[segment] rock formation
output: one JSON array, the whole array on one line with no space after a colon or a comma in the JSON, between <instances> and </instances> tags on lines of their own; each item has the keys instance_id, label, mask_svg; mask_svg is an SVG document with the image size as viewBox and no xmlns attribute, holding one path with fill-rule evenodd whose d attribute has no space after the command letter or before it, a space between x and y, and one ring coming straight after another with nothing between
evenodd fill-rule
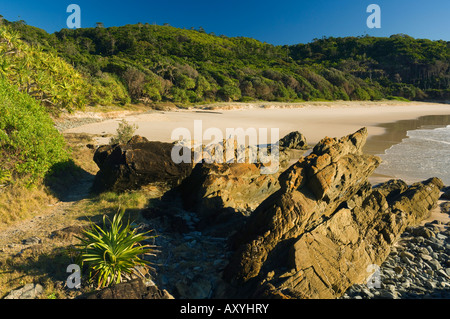
<instances>
[{"instance_id":1,"label":"rock formation","mask_svg":"<svg viewBox=\"0 0 450 319\"><path fill-rule=\"evenodd\" d=\"M167 143L148 141L145 137L135 136L126 144L104 145L99 147L94 154L94 160L100 169L96 176L93 187L96 192L107 191L121 191L137 189L144 185L157 182L168 184L170 186L176 186L186 177L192 172L192 164L188 163L183 163L177 164L172 160L171 155L173 144ZM182 151L190 152L190 149L186 148Z\"/></svg>"},{"instance_id":2,"label":"rock formation","mask_svg":"<svg viewBox=\"0 0 450 319\"><path fill-rule=\"evenodd\" d=\"M205 217L218 211L225 208L230 208L244 213L255 209L267 197L279 189L278 174L261 174L259 165L250 163L210 164L205 164L197 164L192 173L182 184L180 188L186 209L198 212L201 217Z\"/></svg>"},{"instance_id":3,"label":"rock formation","mask_svg":"<svg viewBox=\"0 0 450 319\"><path fill-rule=\"evenodd\" d=\"M260 149L254 146L246 146L238 144L234 139L224 140L219 144L223 146L223 163L216 163L212 160L216 155L216 144L211 144L203 147L203 158L205 162L197 164L189 177L185 179L179 188L181 192L185 209L196 211L202 219L213 217L219 212L224 210L240 212L245 215L256 208L264 200L280 188L278 179L280 174L287 166L290 159L288 151L292 149L303 150L307 148L306 138L300 132L291 132L280 140L279 161L279 170L271 174L262 174L262 166L259 155ZM226 147L233 147L235 161L231 163L225 161ZM264 153L270 154L271 148L270 145ZM188 141L181 145L191 145Z\"/></svg>"},{"instance_id":4,"label":"rock formation","mask_svg":"<svg viewBox=\"0 0 450 319\"><path fill-rule=\"evenodd\" d=\"M306 139L304 135L297 131L295 131L288 134L281 139L280 138L279 144L280 148L284 148L301 150L305 150L309 147L308 146Z\"/></svg>"},{"instance_id":5,"label":"rock formation","mask_svg":"<svg viewBox=\"0 0 450 319\"><path fill-rule=\"evenodd\" d=\"M240 288L232 292L239 297L326 298L337 298L352 284L364 281L368 276L367 270L370 265L381 264L389 253L390 246L408 225L414 224L426 217L430 209L437 203L442 183L437 177L408 187L403 181L390 181L372 189L367 179L381 162L377 156L365 155L361 151L367 137L367 130L363 128L355 133L339 139L325 138L315 146L311 154L301 159L279 176L280 189L261 203L248 219L242 231L237 233L232 240L235 253L224 273L224 277L232 286Z\"/></svg>"}]
</instances>

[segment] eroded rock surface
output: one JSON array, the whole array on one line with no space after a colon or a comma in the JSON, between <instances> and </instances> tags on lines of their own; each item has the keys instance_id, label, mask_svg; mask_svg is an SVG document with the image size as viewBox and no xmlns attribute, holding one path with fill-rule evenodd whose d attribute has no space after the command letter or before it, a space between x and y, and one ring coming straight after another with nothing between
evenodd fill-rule
<instances>
[{"instance_id":1,"label":"eroded rock surface","mask_svg":"<svg viewBox=\"0 0 450 319\"><path fill-rule=\"evenodd\" d=\"M145 137L135 136L126 144L104 145L99 147L94 154L94 160L100 169L96 176L93 187L95 191L99 192L106 191L121 191L137 189L145 185L152 183L162 183L172 186L176 186L186 177L192 172L192 163L175 163L172 159L171 154L174 144L168 143L149 141ZM186 148L184 151L189 153L190 149Z\"/></svg>"},{"instance_id":2,"label":"eroded rock surface","mask_svg":"<svg viewBox=\"0 0 450 319\"><path fill-rule=\"evenodd\" d=\"M367 137L367 130L363 128L355 133L339 139L325 138L315 147L310 155L301 159L279 177L280 189L269 197L252 213L243 230L235 235L232 242L236 251L224 273L224 278L234 286L236 295L249 297L337 298L350 286L366 279L368 266L382 263L389 253L390 247L407 226L419 222L429 214L429 210L436 204L443 184L439 179L435 178L409 186L401 181L390 181L373 189L367 179L380 163L379 157L362 154L362 149Z\"/></svg>"}]
</instances>

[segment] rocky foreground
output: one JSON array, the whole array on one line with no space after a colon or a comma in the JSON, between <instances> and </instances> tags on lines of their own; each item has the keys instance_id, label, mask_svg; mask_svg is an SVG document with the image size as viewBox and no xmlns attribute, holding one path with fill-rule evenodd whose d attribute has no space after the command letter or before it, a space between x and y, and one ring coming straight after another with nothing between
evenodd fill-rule
<instances>
[{"instance_id":1,"label":"rocky foreground","mask_svg":"<svg viewBox=\"0 0 450 319\"><path fill-rule=\"evenodd\" d=\"M155 163L163 163L172 144L158 144L159 153L144 148L155 146L150 142L141 140L135 145L101 147L97 151L95 159L101 170L97 179L98 189L137 187L144 182L138 168L142 168L146 158L143 154L151 154L149 171L154 170L157 174L149 174L151 183L156 177L169 180L173 188L141 214L149 223L141 226L143 230L155 228L160 235L155 243L162 248L153 282L177 298L410 298L425 294L432 296L435 290L439 290L439 296L447 296L449 285L449 246L447 225L441 225L439 233L431 226L417 228L418 224L430 215L430 210L436 206L443 187L442 181L436 177L410 186L400 180L393 180L374 187L367 180L380 163L379 157L362 154L362 148L368 136L365 128L342 138L325 138L315 146L311 153L276 175L262 175L258 173L259 163L225 164L198 163L195 167L164 165L157 169ZM366 284L371 270L378 270L376 288Z\"/></svg>"},{"instance_id":2,"label":"rocky foreground","mask_svg":"<svg viewBox=\"0 0 450 319\"><path fill-rule=\"evenodd\" d=\"M423 226L408 227L391 249L389 256L374 273L373 281L361 284L356 284L350 287L341 298L346 299L375 299L379 298L390 299L420 299L427 298L450 299L450 231L436 220Z\"/></svg>"}]
</instances>

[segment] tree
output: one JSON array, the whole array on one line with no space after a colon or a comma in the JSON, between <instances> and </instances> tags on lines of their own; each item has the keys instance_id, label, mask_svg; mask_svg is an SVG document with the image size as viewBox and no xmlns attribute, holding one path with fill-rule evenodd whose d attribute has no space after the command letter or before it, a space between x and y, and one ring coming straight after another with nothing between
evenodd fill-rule
<instances>
[{"instance_id":1,"label":"tree","mask_svg":"<svg viewBox=\"0 0 450 319\"><path fill-rule=\"evenodd\" d=\"M235 86L229 85L224 85L218 92L220 96L223 100L228 102L237 100L241 97L241 93L240 89Z\"/></svg>"},{"instance_id":2,"label":"tree","mask_svg":"<svg viewBox=\"0 0 450 319\"><path fill-rule=\"evenodd\" d=\"M144 73L133 67L130 67L124 72L123 77L124 81L128 88L129 93L131 98L135 100L138 100L142 95L143 90L145 82L145 77Z\"/></svg>"}]
</instances>

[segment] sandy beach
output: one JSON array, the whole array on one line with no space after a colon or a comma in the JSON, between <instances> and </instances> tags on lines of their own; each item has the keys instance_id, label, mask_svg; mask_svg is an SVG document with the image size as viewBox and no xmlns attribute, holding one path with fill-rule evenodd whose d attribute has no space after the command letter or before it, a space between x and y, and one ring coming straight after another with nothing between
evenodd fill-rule
<instances>
[{"instance_id":1,"label":"sandy beach","mask_svg":"<svg viewBox=\"0 0 450 319\"><path fill-rule=\"evenodd\" d=\"M135 133L154 141L173 142L170 135L174 129L182 127L188 129L194 135L194 120L202 120L203 131L211 127L219 128L225 136L225 128L267 128L270 133L270 128L278 128L280 138L293 131L299 131L304 134L309 145L314 145L326 136L331 137L340 137L350 134L363 127L368 127L369 137L363 151L374 155L380 154L393 145L401 142L406 136L407 131L416 129L424 125L433 126L444 126L450 124L450 104L387 101L379 102L338 102L278 103L274 102L248 103L222 103L210 105L205 105L185 110L155 111L142 111L138 112L122 111L104 113L98 112L81 112L71 115L69 119L94 118L98 121L64 130L68 133L85 133L103 135L115 134L119 123L123 119L132 124L136 124L138 128ZM380 183L393 177L375 172L369 179L374 184ZM98 144L105 144L109 143L109 137L96 137Z\"/></svg>"},{"instance_id":2,"label":"sandy beach","mask_svg":"<svg viewBox=\"0 0 450 319\"><path fill-rule=\"evenodd\" d=\"M92 123L65 130L68 133L114 134L120 121L124 119L128 122L139 126L135 133L152 140L171 142L171 133L176 128L183 127L189 129L193 133L194 120L202 120L204 130L210 127L217 127L225 133L225 128L278 128L280 137L292 131L299 131L305 135L309 144L314 145L324 137L340 137L354 132L362 127L367 127L370 137L384 134L388 129L382 126L383 123L392 123L403 120L410 120L429 115L450 115L450 105L444 104L411 102L407 103L388 101L386 102L329 102L294 104L261 103L247 104L222 104L186 110L160 111L142 112L144 113L118 112L114 113L114 117L100 122ZM98 138L99 144L107 143L109 138ZM104 117L108 115L98 113L90 116ZM379 151L387 145L383 145L376 150L371 150L371 152ZM83 113L77 113L74 117L83 117Z\"/></svg>"}]
</instances>

